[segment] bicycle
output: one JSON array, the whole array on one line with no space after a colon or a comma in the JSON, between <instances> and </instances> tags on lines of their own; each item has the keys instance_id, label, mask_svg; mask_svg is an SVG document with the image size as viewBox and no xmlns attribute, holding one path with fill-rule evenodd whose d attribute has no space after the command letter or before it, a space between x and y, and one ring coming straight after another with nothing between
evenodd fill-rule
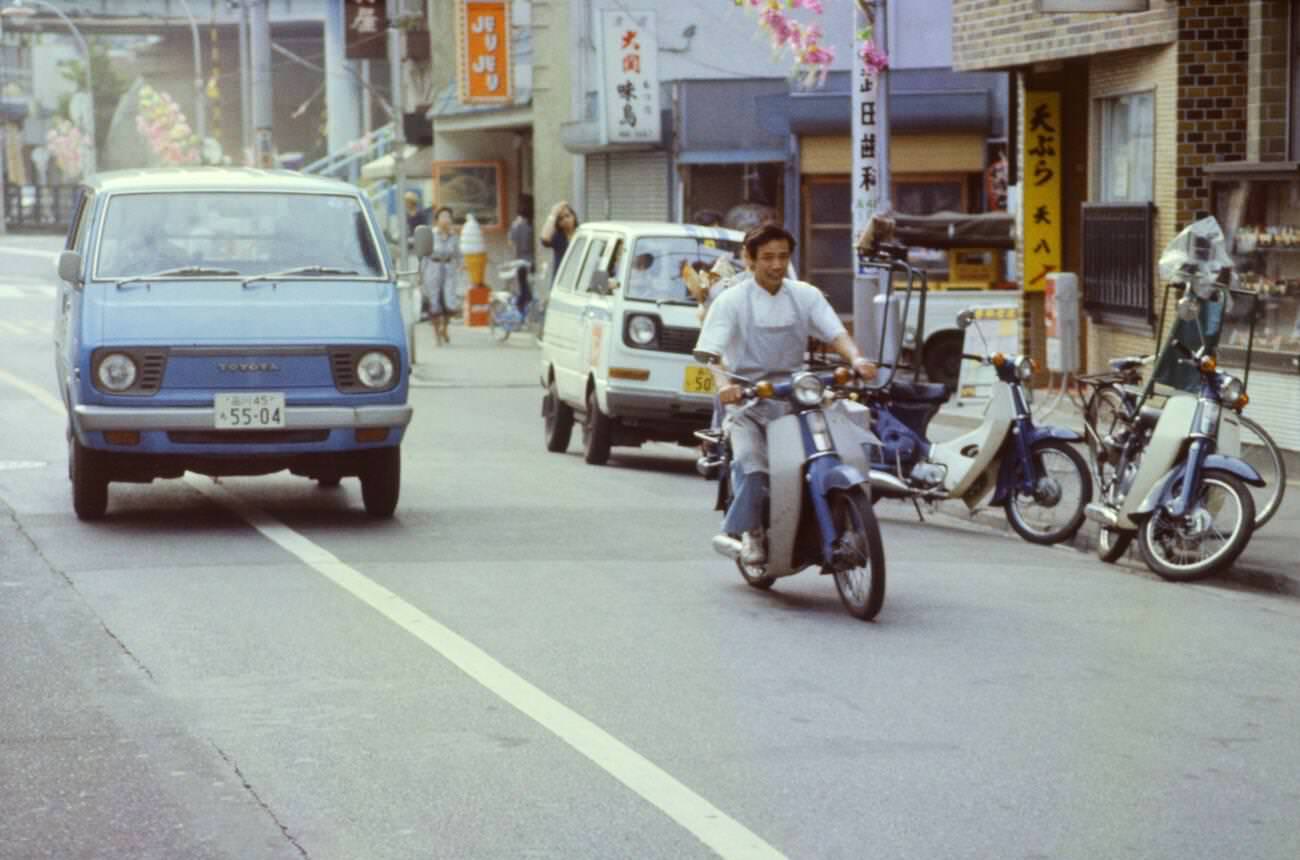
<instances>
[{"instance_id":1,"label":"bicycle","mask_svg":"<svg viewBox=\"0 0 1300 860\"><path fill-rule=\"evenodd\" d=\"M540 340L546 304L540 297L533 297L521 313L516 294L510 289L493 290L489 311L489 324L492 335L499 343L504 343L514 331L527 330ZM520 270L531 273L531 265L522 260L513 260L501 267L497 274L504 284L515 282Z\"/></svg>"}]
</instances>

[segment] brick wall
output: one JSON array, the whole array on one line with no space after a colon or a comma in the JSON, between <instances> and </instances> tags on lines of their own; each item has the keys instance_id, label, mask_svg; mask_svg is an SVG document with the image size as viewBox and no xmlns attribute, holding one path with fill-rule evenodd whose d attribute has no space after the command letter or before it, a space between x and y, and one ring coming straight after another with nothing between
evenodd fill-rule
<instances>
[{"instance_id":1,"label":"brick wall","mask_svg":"<svg viewBox=\"0 0 1300 860\"><path fill-rule=\"evenodd\" d=\"M1287 127L1288 56L1289 0L1251 0L1248 42L1248 108L1246 134L1248 159L1262 161L1285 160L1288 154Z\"/></svg>"},{"instance_id":2,"label":"brick wall","mask_svg":"<svg viewBox=\"0 0 1300 860\"><path fill-rule=\"evenodd\" d=\"M1211 212L1210 184L1200 171L1203 164L1246 158L1249 13L1251 4L1245 0L1187 0L1179 9L1178 74L1178 195L1176 215L1179 228Z\"/></svg>"},{"instance_id":3,"label":"brick wall","mask_svg":"<svg viewBox=\"0 0 1300 860\"><path fill-rule=\"evenodd\" d=\"M952 0L953 20L953 67L959 71L992 70L1105 52L1168 44L1178 37L1178 0L1150 0L1150 11L1139 13L1082 13L1053 15L1036 12L1036 0Z\"/></svg>"}]
</instances>

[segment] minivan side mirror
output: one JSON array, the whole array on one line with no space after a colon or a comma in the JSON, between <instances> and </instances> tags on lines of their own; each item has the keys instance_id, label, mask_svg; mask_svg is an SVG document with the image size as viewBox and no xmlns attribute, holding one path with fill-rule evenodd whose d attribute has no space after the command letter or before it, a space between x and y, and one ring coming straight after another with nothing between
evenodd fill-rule
<instances>
[{"instance_id":1,"label":"minivan side mirror","mask_svg":"<svg viewBox=\"0 0 1300 860\"><path fill-rule=\"evenodd\" d=\"M413 247L415 256L419 258L431 256L433 252L433 232L430 225L417 225L414 231L413 238Z\"/></svg>"},{"instance_id":2,"label":"minivan side mirror","mask_svg":"<svg viewBox=\"0 0 1300 860\"><path fill-rule=\"evenodd\" d=\"M60 279L77 287L82 287L82 269L83 263L81 255L75 250L63 250L57 258L57 273Z\"/></svg>"},{"instance_id":3,"label":"minivan side mirror","mask_svg":"<svg viewBox=\"0 0 1300 860\"><path fill-rule=\"evenodd\" d=\"M611 295L610 277L607 271L597 270L592 273L590 282L588 288L589 292L605 295Z\"/></svg>"}]
</instances>

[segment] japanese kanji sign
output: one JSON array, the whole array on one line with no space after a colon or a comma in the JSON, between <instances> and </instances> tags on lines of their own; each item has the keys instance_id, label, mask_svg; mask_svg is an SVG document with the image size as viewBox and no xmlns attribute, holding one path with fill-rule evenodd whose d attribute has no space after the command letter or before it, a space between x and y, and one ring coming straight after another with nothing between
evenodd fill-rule
<instances>
[{"instance_id":1,"label":"japanese kanji sign","mask_svg":"<svg viewBox=\"0 0 1300 860\"><path fill-rule=\"evenodd\" d=\"M657 72L657 45L655 12L650 11L603 10L600 48L601 52L605 130L608 143L658 143L661 137L659 82Z\"/></svg>"},{"instance_id":2,"label":"japanese kanji sign","mask_svg":"<svg viewBox=\"0 0 1300 860\"><path fill-rule=\"evenodd\" d=\"M1024 245L1024 289L1028 292L1040 292L1046 289L1047 276L1061 268L1062 207L1061 200L1061 121L1059 92L1026 91L1022 163L1024 172L1022 209Z\"/></svg>"},{"instance_id":3,"label":"japanese kanji sign","mask_svg":"<svg viewBox=\"0 0 1300 860\"><path fill-rule=\"evenodd\" d=\"M509 103L513 97L512 89L509 0L464 0L458 4L457 27L457 47L459 98L462 103Z\"/></svg>"},{"instance_id":4,"label":"japanese kanji sign","mask_svg":"<svg viewBox=\"0 0 1300 860\"><path fill-rule=\"evenodd\" d=\"M854 238L860 236L879 209L881 200L880 175L880 154L885 141L878 112L880 81L866 69L864 63L852 63L853 111L851 122L852 166L852 217ZM851 250L855 258L855 273L861 277L869 272L857 258L856 250Z\"/></svg>"},{"instance_id":5,"label":"japanese kanji sign","mask_svg":"<svg viewBox=\"0 0 1300 860\"><path fill-rule=\"evenodd\" d=\"M347 59L384 59L387 55L386 47L388 26L386 0L344 0L345 28L345 55Z\"/></svg>"}]
</instances>

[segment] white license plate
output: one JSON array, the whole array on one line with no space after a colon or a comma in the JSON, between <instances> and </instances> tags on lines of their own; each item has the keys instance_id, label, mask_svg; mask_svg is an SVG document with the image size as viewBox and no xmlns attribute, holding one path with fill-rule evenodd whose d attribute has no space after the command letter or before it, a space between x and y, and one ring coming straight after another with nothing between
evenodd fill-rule
<instances>
[{"instance_id":1,"label":"white license plate","mask_svg":"<svg viewBox=\"0 0 1300 860\"><path fill-rule=\"evenodd\" d=\"M214 425L216 429L273 429L285 427L285 394L277 392L251 392L247 393L215 393L214 398Z\"/></svg>"}]
</instances>

